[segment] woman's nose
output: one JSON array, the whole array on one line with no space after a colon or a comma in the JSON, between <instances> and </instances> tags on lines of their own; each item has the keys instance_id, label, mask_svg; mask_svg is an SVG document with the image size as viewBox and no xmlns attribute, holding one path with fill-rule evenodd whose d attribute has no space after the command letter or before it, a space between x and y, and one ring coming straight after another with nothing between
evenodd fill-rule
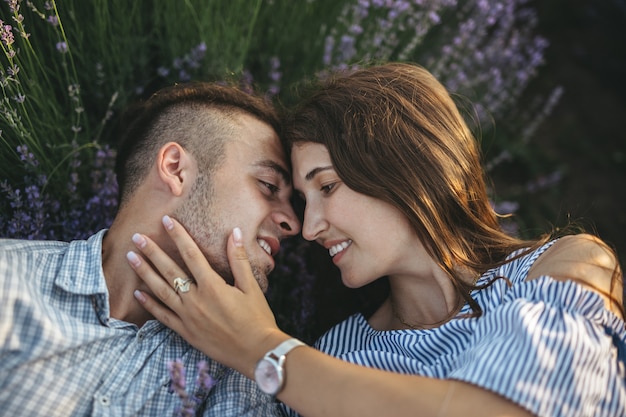
<instances>
[{"instance_id":1,"label":"woman's nose","mask_svg":"<svg viewBox=\"0 0 626 417\"><path fill-rule=\"evenodd\" d=\"M320 235L322 233L327 230L329 225L322 214L319 210L315 210L307 205L304 212L304 218L302 228L302 233L303 237L307 240L312 241L316 240Z\"/></svg>"}]
</instances>

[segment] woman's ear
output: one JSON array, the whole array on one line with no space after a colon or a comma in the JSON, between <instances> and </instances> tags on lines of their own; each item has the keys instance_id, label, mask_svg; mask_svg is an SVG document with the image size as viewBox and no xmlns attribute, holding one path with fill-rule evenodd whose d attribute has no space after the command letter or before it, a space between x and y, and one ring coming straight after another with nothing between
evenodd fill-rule
<instances>
[{"instance_id":1,"label":"woman's ear","mask_svg":"<svg viewBox=\"0 0 626 417\"><path fill-rule=\"evenodd\" d=\"M173 195L177 196L181 196L186 187L190 187L196 174L195 161L189 153L179 144L175 142L169 142L160 148L158 153L156 162L158 175L163 184L167 186Z\"/></svg>"}]
</instances>

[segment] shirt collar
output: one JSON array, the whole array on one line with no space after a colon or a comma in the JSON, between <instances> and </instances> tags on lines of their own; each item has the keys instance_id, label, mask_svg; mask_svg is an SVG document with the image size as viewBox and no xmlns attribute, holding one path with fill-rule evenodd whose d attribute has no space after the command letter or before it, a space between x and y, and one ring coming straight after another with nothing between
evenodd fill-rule
<instances>
[{"instance_id":1,"label":"shirt collar","mask_svg":"<svg viewBox=\"0 0 626 417\"><path fill-rule=\"evenodd\" d=\"M68 292L76 294L88 295L95 294L107 294L108 290L106 284L102 267L102 241L107 229L103 229L86 240L77 240L70 242L55 281L56 285Z\"/></svg>"}]
</instances>

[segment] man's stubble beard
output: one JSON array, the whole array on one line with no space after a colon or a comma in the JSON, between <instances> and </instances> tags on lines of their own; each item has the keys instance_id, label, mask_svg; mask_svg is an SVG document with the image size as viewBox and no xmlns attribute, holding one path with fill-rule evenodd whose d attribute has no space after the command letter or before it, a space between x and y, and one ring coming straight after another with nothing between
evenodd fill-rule
<instances>
[{"instance_id":1,"label":"man's stubble beard","mask_svg":"<svg viewBox=\"0 0 626 417\"><path fill-rule=\"evenodd\" d=\"M190 195L179 209L175 211L174 216L185 228L194 240L208 261L214 271L230 284L234 284L234 277L227 258L226 249L227 241L231 231L226 228L222 221L224 214L215 212L212 202L213 188L205 175L199 174L190 191ZM250 265L253 275L263 291L266 292L268 285L267 276L271 271L264 272L257 263L251 261Z\"/></svg>"}]
</instances>

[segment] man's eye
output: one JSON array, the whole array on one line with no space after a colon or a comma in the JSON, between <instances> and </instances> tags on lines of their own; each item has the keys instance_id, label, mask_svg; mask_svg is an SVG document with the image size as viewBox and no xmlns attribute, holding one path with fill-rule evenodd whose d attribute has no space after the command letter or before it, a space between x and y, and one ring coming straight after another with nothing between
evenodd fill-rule
<instances>
[{"instance_id":1,"label":"man's eye","mask_svg":"<svg viewBox=\"0 0 626 417\"><path fill-rule=\"evenodd\" d=\"M263 185L264 186L269 190L271 194L275 194L276 193L280 190L278 186L275 185L264 181L260 181Z\"/></svg>"}]
</instances>

